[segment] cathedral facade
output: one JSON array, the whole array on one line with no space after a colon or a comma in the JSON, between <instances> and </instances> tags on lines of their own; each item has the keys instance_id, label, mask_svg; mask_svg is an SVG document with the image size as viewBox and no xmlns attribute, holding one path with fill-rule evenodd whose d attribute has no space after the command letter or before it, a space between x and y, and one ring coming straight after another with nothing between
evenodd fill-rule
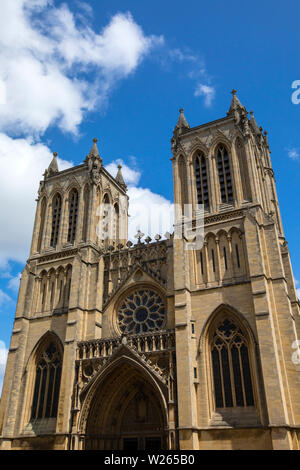
<instances>
[{"instance_id":1,"label":"cathedral facade","mask_svg":"<svg viewBox=\"0 0 300 470\"><path fill-rule=\"evenodd\" d=\"M175 207L192 207L189 223L196 230L198 204L204 209L204 234L202 246L187 250L188 239L168 234L151 239L138 232L135 245L127 239L128 209L129 202L120 166L115 178L104 169L95 138L90 152L82 164L60 172L55 154L39 188L30 256L23 271L7 363L0 408L0 445L2 449L93 449L118 450L285 449L300 449L300 371L292 358L300 331L299 303L296 295L288 247L283 231L266 132L259 128L252 112L248 113L234 92L227 116L191 129L181 110L171 141ZM185 218L176 216L174 232L180 232Z\"/></svg>"}]
</instances>

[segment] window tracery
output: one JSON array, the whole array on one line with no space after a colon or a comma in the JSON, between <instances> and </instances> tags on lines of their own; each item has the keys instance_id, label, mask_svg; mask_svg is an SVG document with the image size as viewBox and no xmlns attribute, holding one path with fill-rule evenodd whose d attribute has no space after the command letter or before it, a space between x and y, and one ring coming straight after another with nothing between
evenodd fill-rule
<instances>
[{"instance_id":1,"label":"window tracery","mask_svg":"<svg viewBox=\"0 0 300 470\"><path fill-rule=\"evenodd\" d=\"M204 153L200 153L196 155L194 166L195 166L195 173L197 193L197 200L198 204L203 204L205 209L209 207L209 202L208 183L207 172L206 159Z\"/></svg>"},{"instance_id":2,"label":"window tracery","mask_svg":"<svg viewBox=\"0 0 300 470\"><path fill-rule=\"evenodd\" d=\"M250 406L254 406L254 400L249 353L249 347L247 339L242 330L231 320L227 318L223 320L216 329L212 338L211 351L214 387L216 408L220 408L240 406L243 407Z\"/></svg>"},{"instance_id":3,"label":"window tracery","mask_svg":"<svg viewBox=\"0 0 300 470\"><path fill-rule=\"evenodd\" d=\"M161 329L165 322L165 306L162 297L152 289L146 289L142 288L137 290L136 290L126 297L122 302L118 312L118 324L122 333L133 334L145 333L149 331L156 331Z\"/></svg>"},{"instance_id":4,"label":"window tracery","mask_svg":"<svg viewBox=\"0 0 300 470\"><path fill-rule=\"evenodd\" d=\"M78 191L75 189L71 191L69 198L69 218L68 237L68 242L72 243L75 242L78 211Z\"/></svg>"},{"instance_id":5,"label":"window tracery","mask_svg":"<svg viewBox=\"0 0 300 470\"><path fill-rule=\"evenodd\" d=\"M233 201L233 192L231 175L229 157L227 149L223 146L219 146L217 152L217 163L219 179L220 188L221 196L221 203L228 203Z\"/></svg>"},{"instance_id":6,"label":"window tracery","mask_svg":"<svg viewBox=\"0 0 300 470\"><path fill-rule=\"evenodd\" d=\"M57 244L59 231L61 214L61 197L58 193L54 198L53 202L52 217L52 226L51 237L51 241L50 243L52 247L56 247Z\"/></svg>"},{"instance_id":7,"label":"window tracery","mask_svg":"<svg viewBox=\"0 0 300 470\"><path fill-rule=\"evenodd\" d=\"M58 403L60 383L62 363L61 355L57 347L53 341L47 347L47 348L42 351L37 360L35 382L31 413L31 420L46 418L52 418L57 416Z\"/></svg>"}]
</instances>

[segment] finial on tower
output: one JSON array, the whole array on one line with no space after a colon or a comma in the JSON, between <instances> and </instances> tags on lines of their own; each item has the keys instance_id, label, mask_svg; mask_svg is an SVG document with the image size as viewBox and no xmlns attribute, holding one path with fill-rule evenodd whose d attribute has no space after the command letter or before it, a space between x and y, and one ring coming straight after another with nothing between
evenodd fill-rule
<instances>
[{"instance_id":1,"label":"finial on tower","mask_svg":"<svg viewBox=\"0 0 300 470\"><path fill-rule=\"evenodd\" d=\"M184 109L181 107L179 110L180 116L179 114L179 118L174 130L178 130L182 131L184 129L189 129L190 127L186 120L186 119L183 113Z\"/></svg>"},{"instance_id":2,"label":"finial on tower","mask_svg":"<svg viewBox=\"0 0 300 470\"><path fill-rule=\"evenodd\" d=\"M91 149L89 153L90 156L98 157L100 156L99 153L97 145L98 139L96 138L93 139L93 144Z\"/></svg>"},{"instance_id":3,"label":"finial on tower","mask_svg":"<svg viewBox=\"0 0 300 470\"><path fill-rule=\"evenodd\" d=\"M231 104L228 113L227 111L227 115L231 115L235 113L236 111L240 111L247 112L246 109L241 103L237 97L236 92L237 94L237 90L235 89L234 88L231 92L232 96Z\"/></svg>"},{"instance_id":4,"label":"finial on tower","mask_svg":"<svg viewBox=\"0 0 300 470\"><path fill-rule=\"evenodd\" d=\"M57 152L53 152L53 157L51 162L48 168L45 173L47 175L45 176L50 176L54 174L59 172L57 160L57 156L58 156Z\"/></svg>"},{"instance_id":5,"label":"finial on tower","mask_svg":"<svg viewBox=\"0 0 300 470\"><path fill-rule=\"evenodd\" d=\"M252 127L252 128L257 135L260 134L260 130L257 123L255 117L254 118L254 113L251 109L250 114L250 124Z\"/></svg>"},{"instance_id":6,"label":"finial on tower","mask_svg":"<svg viewBox=\"0 0 300 470\"><path fill-rule=\"evenodd\" d=\"M115 178L116 180L119 184L121 186L126 190L127 188L127 186L124 180L121 169L122 169L122 165L120 164L118 164L118 170L117 174Z\"/></svg>"}]
</instances>

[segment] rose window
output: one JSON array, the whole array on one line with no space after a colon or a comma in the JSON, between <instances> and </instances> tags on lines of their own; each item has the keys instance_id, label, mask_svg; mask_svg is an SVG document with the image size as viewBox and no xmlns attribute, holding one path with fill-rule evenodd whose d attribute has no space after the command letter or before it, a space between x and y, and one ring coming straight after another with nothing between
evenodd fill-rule
<instances>
[{"instance_id":1,"label":"rose window","mask_svg":"<svg viewBox=\"0 0 300 470\"><path fill-rule=\"evenodd\" d=\"M164 323L165 317L165 305L160 295L153 291L148 289L141 289L134 292L125 299L122 303L118 313L118 321L119 327L122 333L133 334L137 334L160 329Z\"/></svg>"}]
</instances>

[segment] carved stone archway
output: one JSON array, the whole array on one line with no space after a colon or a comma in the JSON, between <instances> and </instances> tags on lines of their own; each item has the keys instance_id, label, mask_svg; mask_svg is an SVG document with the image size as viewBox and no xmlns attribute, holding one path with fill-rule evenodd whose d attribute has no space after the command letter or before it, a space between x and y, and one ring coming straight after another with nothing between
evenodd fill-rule
<instances>
[{"instance_id":1,"label":"carved stone archway","mask_svg":"<svg viewBox=\"0 0 300 470\"><path fill-rule=\"evenodd\" d=\"M97 386L90 404L85 427L84 449L127 450L132 449L162 449L167 448L167 419L165 407L157 388L140 369L136 368L130 361L121 360Z\"/></svg>"}]
</instances>

